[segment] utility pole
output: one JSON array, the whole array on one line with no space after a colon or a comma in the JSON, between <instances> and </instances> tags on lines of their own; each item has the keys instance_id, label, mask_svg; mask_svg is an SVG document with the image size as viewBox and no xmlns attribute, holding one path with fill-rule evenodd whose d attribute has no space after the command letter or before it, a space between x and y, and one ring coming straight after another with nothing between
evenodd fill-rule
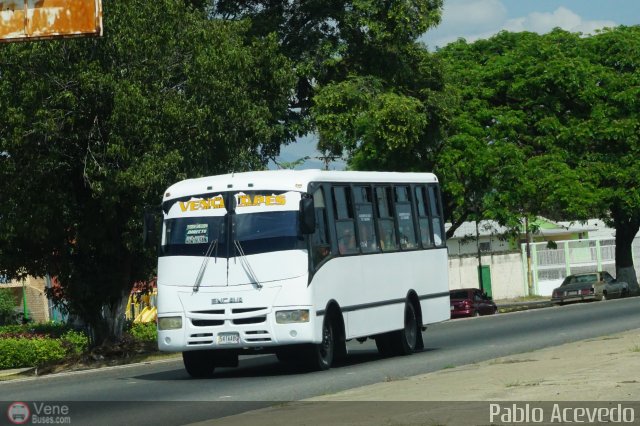
<instances>
[{"instance_id":1,"label":"utility pole","mask_svg":"<svg viewBox=\"0 0 640 426\"><path fill-rule=\"evenodd\" d=\"M325 154L316 157L314 158L320 159L324 164L324 170L329 170L329 164L334 161L341 157L337 155L332 155L328 153L323 153Z\"/></svg>"}]
</instances>

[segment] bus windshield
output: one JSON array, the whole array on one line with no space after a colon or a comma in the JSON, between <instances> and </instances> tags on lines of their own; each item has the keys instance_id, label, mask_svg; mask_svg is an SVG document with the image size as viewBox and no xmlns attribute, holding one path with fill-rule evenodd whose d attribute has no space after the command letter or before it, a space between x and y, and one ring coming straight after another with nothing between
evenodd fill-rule
<instances>
[{"instance_id":1,"label":"bus windshield","mask_svg":"<svg viewBox=\"0 0 640 426\"><path fill-rule=\"evenodd\" d=\"M233 257L237 255L234 249L234 245L226 225L229 220L235 220L235 239L240 243L245 255L305 248L303 236L299 232L297 211L272 211L267 212L235 214L222 216L189 217L170 219L165 222L165 237L161 252L162 256L204 256L210 244L217 240L217 248L211 253L211 257Z\"/></svg>"}]
</instances>

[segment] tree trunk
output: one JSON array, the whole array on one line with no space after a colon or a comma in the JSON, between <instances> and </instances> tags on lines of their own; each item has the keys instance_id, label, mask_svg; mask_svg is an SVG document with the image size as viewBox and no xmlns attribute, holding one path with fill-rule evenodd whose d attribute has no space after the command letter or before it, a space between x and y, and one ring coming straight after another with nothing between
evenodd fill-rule
<instances>
[{"instance_id":1,"label":"tree trunk","mask_svg":"<svg viewBox=\"0 0 640 426\"><path fill-rule=\"evenodd\" d=\"M616 234L615 238L616 242L615 256L616 262L616 276L617 280L627 282L632 295L640 295L640 290L634 265L632 250L632 246L635 236L640 228L640 220L616 220L615 223Z\"/></svg>"},{"instance_id":2,"label":"tree trunk","mask_svg":"<svg viewBox=\"0 0 640 426\"><path fill-rule=\"evenodd\" d=\"M128 299L128 294L123 294L118 302L115 303L114 306L104 306L104 318L107 328L108 338L109 340L120 341L123 335L123 329L126 317L125 317Z\"/></svg>"}]
</instances>

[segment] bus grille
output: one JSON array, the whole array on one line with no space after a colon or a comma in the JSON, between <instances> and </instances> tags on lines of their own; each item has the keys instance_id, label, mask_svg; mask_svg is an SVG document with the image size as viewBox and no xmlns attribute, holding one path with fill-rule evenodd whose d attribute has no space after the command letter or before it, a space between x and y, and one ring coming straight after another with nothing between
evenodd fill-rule
<instances>
[{"instance_id":1,"label":"bus grille","mask_svg":"<svg viewBox=\"0 0 640 426\"><path fill-rule=\"evenodd\" d=\"M200 327L215 326L219 326L224 324L224 320L210 320L196 319L192 319L191 322L193 326Z\"/></svg>"},{"instance_id":2,"label":"bus grille","mask_svg":"<svg viewBox=\"0 0 640 426\"><path fill-rule=\"evenodd\" d=\"M262 323L266 321L266 315L262 315L264 316L253 317L238 319L233 320L233 324L238 325L253 324L257 324Z\"/></svg>"}]
</instances>

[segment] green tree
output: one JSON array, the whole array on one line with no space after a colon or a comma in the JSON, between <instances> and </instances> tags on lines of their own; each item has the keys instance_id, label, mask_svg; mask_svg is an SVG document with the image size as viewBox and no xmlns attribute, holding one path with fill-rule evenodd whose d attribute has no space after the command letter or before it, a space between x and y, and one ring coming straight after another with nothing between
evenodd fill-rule
<instances>
[{"instance_id":1,"label":"green tree","mask_svg":"<svg viewBox=\"0 0 640 426\"><path fill-rule=\"evenodd\" d=\"M221 0L212 3L211 14L231 20L249 18L251 27L250 35L263 35L276 33L283 53L292 61L297 77L296 91L291 100L290 114L288 118L289 128L301 135L315 129L316 125L309 113L318 100L316 95L322 90L333 92L340 90L340 86L333 88L328 86L341 83L354 84L367 80L377 80L389 88L393 87L397 95L408 95L432 86L434 82L419 79L439 81L439 76L426 73L415 74L418 67L430 67L424 48L416 44L416 40L429 28L439 23L443 0L341 0L283 1L259 0ZM341 143L321 136L320 150L329 155L342 155ZM319 114L323 114L324 106L320 106Z\"/></svg>"},{"instance_id":2,"label":"green tree","mask_svg":"<svg viewBox=\"0 0 640 426\"><path fill-rule=\"evenodd\" d=\"M596 216L602 218L616 229L616 265L618 277L638 286L631 253L631 243L640 226L638 114L638 53L640 49L640 31L638 27L620 27L587 37L558 30L545 35L502 33L490 39L470 44L460 41L445 48L439 54L450 68L457 70L459 75L468 70L474 77L472 90L461 86L470 81L462 81L455 91L466 94L458 107L456 117L465 117L463 124L450 127L445 146L451 148L457 138L470 136L475 128L479 136L508 148L514 153L516 161L498 167L486 186L479 186L486 214L504 222L515 221L523 214L544 214L553 218L581 220Z\"/></svg>"},{"instance_id":3,"label":"green tree","mask_svg":"<svg viewBox=\"0 0 640 426\"><path fill-rule=\"evenodd\" d=\"M163 190L178 179L262 167L288 136L284 123L295 79L290 62L280 54L276 37L248 37L246 22L227 22L209 17L178 0L147 1L105 2L104 7L105 37L92 39L75 39L0 46L0 171L0 269L10 276L51 274L58 278L67 308L91 326L95 345L121 336L126 299L135 281L150 280L156 257L141 247L141 222L145 205L158 205Z\"/></svg>"}]
</instances>

